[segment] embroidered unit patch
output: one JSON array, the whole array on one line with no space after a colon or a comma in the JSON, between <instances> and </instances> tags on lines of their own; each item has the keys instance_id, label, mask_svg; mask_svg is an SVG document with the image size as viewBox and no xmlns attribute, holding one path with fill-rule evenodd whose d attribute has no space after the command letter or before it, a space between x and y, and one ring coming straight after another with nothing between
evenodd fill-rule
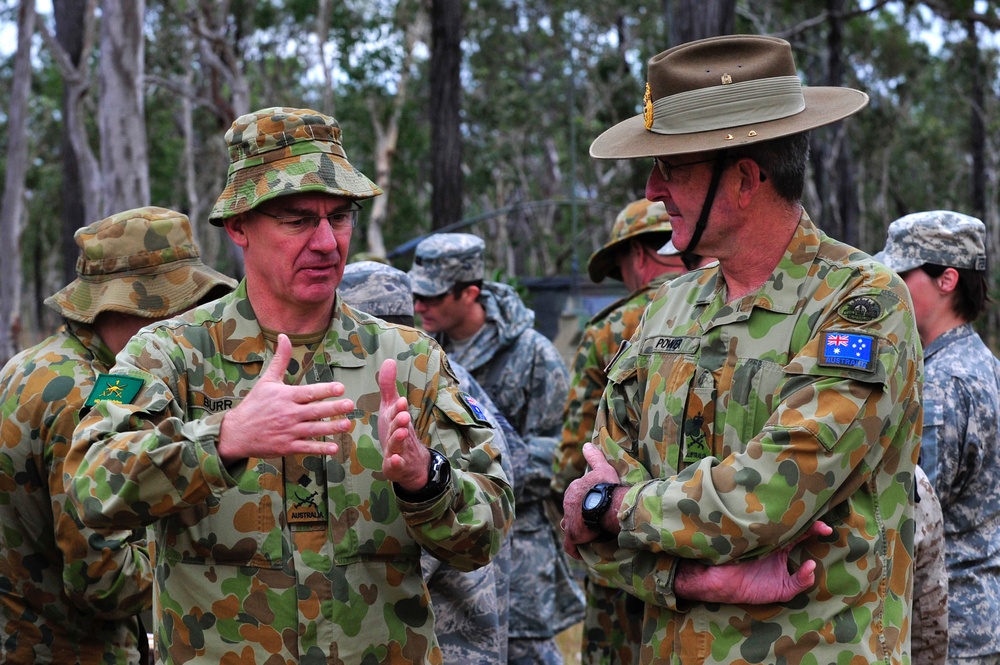
<instances>
[{"instance_id":1,"label":"embroidered unit patch","mask_svg":"<svg viewBox=\"0 0 1000 665\"><path fill-rule=\"evenodd\" d=\"M839 332L824 332L823 337L823 346L821 352L821 357L818 364L822 366L852 367L869 371L874 369L874 352L875 340L872 336Z\"/></svg>"},{"instance_id":2,"label":"embroidered unit patch","mask_svg":"<svg viewBox=\"0 0 1000 665\"><path fill-rule=\"evenodd\" d=\"M93 406L100 401L109 401L124 404L132 403L145 383L139 378L121 375L100 374L97 379L93 388L85 404L87 406Z\"/></svg>"},{"instance_id":3,"label":"embroidered unit patch","mask_svg":"<svg viewBox=\"0 0 1000 665\"><path fill-rule=\"evenodd\" d=\"M470 395L464 392L460 392L459 396L475 420L492 428L493 424L492 420L478 402Z\"/></svg>"}]
</instances>

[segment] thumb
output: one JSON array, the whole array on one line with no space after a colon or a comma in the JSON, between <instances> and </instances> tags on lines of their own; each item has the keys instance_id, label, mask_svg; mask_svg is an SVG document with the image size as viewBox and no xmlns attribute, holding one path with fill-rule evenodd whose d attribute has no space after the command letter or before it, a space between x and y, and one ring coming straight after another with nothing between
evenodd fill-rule
<instances>
[{"instance_id":1,"label":"thumb","mask_svg":"<svg viewBox=\"0 0 1000 665\"><path fill-rule=\"evenodd\" d=\"M378 382L381 394L381 399L383 404L391 403L400 397L396 385L396 362L392 359L386 359L381 366L378 376Z\"/></svg>"},{"instance_id":2,"label":"thumb","mask_svg":"<svg viewBox=\"0 0 1000 665\"><path fill-rule=\"evenodd\" d=\"M606 466L610 466L602 451L596 446L589 442L583 445L583 454L591 469L596 470Z\"/></svg>"},{"instance_id":3,"label":"thumb","mask_svg":"<svg viewBox=\"0 0 1000 665\"><path fill-rule=\"evenodd\" d=\"M274 356L266 369L260 379L262 381L283 382L292 354L292 348L289 338L284 334L279 334L277 342Z\"/></svg>"}]
</instances>

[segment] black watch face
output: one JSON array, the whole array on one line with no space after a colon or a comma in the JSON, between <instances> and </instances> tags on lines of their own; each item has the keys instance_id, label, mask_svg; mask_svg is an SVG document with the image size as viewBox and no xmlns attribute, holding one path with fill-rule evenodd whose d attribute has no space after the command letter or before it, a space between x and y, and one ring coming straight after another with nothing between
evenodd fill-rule
<instances>
[{"instance_id":1,"label":"black watch face","mask_svg":"<svg viewBox=\"0 0 1000 665\"><path fill-rule=\"evenodd\" d=\"M583 510L593 510L599 507L603 497L602 493L598 490L592 488L585 496L583 503Z\"/></svg>"}]
</instances>

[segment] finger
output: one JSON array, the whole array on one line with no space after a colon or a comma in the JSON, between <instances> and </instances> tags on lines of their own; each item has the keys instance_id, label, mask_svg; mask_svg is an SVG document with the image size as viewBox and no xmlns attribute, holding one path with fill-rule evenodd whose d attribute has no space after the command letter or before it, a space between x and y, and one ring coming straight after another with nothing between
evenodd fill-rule
<instances>
[{"instance_id":1,"label":"finger","mask_svg":"<svg viewBox=\"0 0 1000 665\"><path fill-rule=\"evenodd\" d=\"M378 376L378 383L380 388L382 403L385 405L398 399L399 395L396 385L396 362L392 359L386 359L381 366Z\"/></svg>"},{"instance_id":2,"label":"finger","mask_svg":"<svg viewBox=\"0 0 1000 665\"><path fill-rule=\"evenodd\" d=\"M805 561L795 573L793 577L793 581L799 592L807 590L815 583L815 572L817 564L814 560L809 559Z\"/></svg>"},{"instance_id":3,"label":"finger","mask_svg":"<svg viewBox=\"0 0 1000 665\"><path fill-rule=\"evenodd\" d=\"M610 465L605 457L603 452L596 446L589 442L583 445L583 454L591 469L597 470Z\"/></svg>"},{"instance_id":4,"label":"finger","mask_svg":"<svg viewBox=\"0 0 1000 665\"><path fill-rule=\"evenodd\" d=\"M316 403L333 398L341 397L346 390L343 384L338 382L326 382L289 387L289 393L293 401L299 404L305 404ZM339 403L348 402L351 400L343 400Z\"/></svg>"},{"instance_id":5,"label":"finger","mask_svg":"<svg viewBox=\"0 0 1000 665\"><path fill-rule=\"evenodd\" d=\"M261 376L259 381L283 382L289 365L292 354L292 348L290 340L284 333L278 335L275 353L270 363Z\"/></svg>"}]
</instances>

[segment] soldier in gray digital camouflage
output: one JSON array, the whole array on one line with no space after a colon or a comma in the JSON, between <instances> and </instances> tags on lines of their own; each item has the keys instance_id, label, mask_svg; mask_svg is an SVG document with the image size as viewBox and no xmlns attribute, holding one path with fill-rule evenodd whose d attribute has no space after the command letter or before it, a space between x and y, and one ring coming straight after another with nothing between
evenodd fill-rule
<instances>
[{"instance_id":1,"label":"soldier in gray digital camouflage","mask_svg":"<svg viewBox=\"0 0 1000 665\"><path fill-rule=\"evenodd\" d=\"M421 566L430 594L436 621L435 632L446 663L467 663L505 665L507 657L511 560L510 536L491 563L475 571L462 572L424 552L421 558ZM338 292L343 300L357 310L376 316L388 322L412 327L415 322L410 278L407 273L385 263L363 260L347 264ZM518 482L527 463L527 447L482 388L460 364L448 362L458 378L461 390L470 395L495 425L494 444L502 455L503 468L518 495ZM515 472L516 467L522 469L521 475Z\"/></svg>"},{"instance_id":2,"label":"soldier in gray digital camouflage","mask_svg":"<svg viewBox=\"0 0 1000 665\"><path fill-rule=\"evenodd\" d=\"M984 312L990 301L986 249L986 227L979 219L953 211L939 210L912 213L890 223L885 248L874 257L901 275L912 296L926 370L923 392L923 430L919 462L935 489L942 508L948 580L948 664L1000 664L1000 506L1000 363L973 328L973 322Z\"/></svg>"},{"instance_id":3,"label":"soldier in gray digital camouflage","mask_svg":"<svg viewBox=\"0 0 1000 665\"><path fill-rule=\"evenodd\" d=\"M663 202L670 217L674 247L719 259L663 285L649 304L633 337L611 363L592 442L583 447L590 470L567 488L564 501L566 550L585 561L589 573L645 602L639 662L709 665L748 663L909 663L915 469L920 430L922 362L910 296L900 278L864 253L830 238L813 223L802 207L810 130L849 117L868 104L865 93L847 88L803 86L788 41L765 36L736 35L692 41L650 58L643 112L607 130L590 145L595 159L652 159L645 198ZM791 599L748 601L747 597L778 578L763 578L746 588L700 584L686 573L694 563L710 572L732 562L753 562L785 550L794 570L814 569L815 578Z\"/></svg>"},{"instance_id":4,"label":"soldier in gray digital camouflage","mask_svg":"<svg viewBox=\"0 0 1000 665\"><path fill-rule=\"evenodd\" d=\"M424 550L462 571L485 566L499 551L513 520L513 495L493 441L494 426L459 389L439 345L427 335L357 312L337 295L361 202L382 192L347 160L337 120L312 110L274 107L239 116L226 134L230 160L227 182L209 217L243 252L246 276L233 294L141 331L118 356L110 377L125 389L119 398L97 401L76 430L67 463L67 492L85 524L150 529L157 569L153 611L158 662L267 663L442 663L431 602L419 568Z\"/></svg>"},{"instance_id":5,"label":"soldier in gray digital camouflage","mask_svg":"<svg viewBox=\"0 0 1000 665\"><path fill-rule=\"evenodd\" d=\"M528 446L528 465L517 472L517 515L513 529L513 560L508 655L508 663L558 665L563 659L553 636L583 618L583 594L574 580L544 509L552 477L552 465L561 425L561 411L567 395L567 370L555 346L533 327L534 312L526 307L512 286L484 280L484 241L475 235L462 233L441 233L428 236L417 245L410 274L416 314L420 316L420 325L438 339L450 359L464 366L481 385Z\"/></svg>"},{"instance_id":6,"label":"soldier in gray digital camouflage","mask_svg":"<svg viewBox=\"0 0 1000 665\"><path fill-rule=\"evenodd\" d=\"M63 484L64 462L81 408L102 393L116 394L118 386L102 378L128 340L142 327L228 293L237 283L203 264L186 215L156 206L122 212L77 230L74 236L79 249L76 279L44 302L61 315L64 324L54 335L14 356L0 372L0 662L10 665L32 665L36 663L127 664L147 662L148 639L138 615L151 606L153 576L144 533L84 527L67 498Z\"/></svg>"}]
</instances>

